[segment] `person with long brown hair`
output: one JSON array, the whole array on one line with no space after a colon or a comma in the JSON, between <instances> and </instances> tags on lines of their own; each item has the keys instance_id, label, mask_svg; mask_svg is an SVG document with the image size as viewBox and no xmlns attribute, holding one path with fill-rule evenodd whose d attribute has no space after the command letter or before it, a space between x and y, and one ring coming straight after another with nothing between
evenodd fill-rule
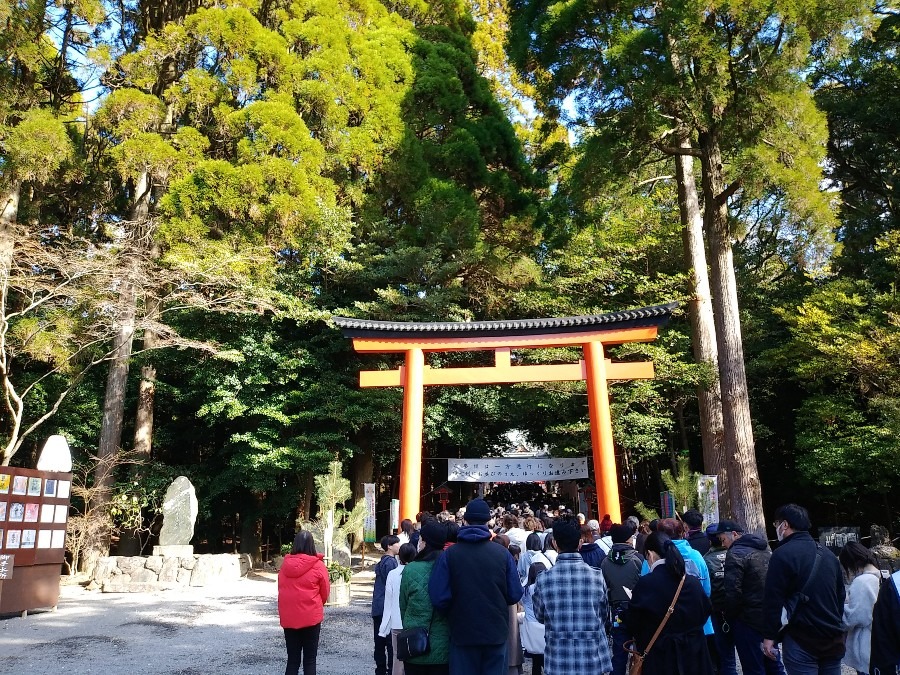
<instances>
[{"instance_id":1,"label":"person with long brown hair","mask_svg":"<svg viewBox=\"0 0 900 675\"><path fill-rule=\"evenodd\" d=\"M857 541L851 541L846 544L839 554L839 561L850 584L845 601L843 613L843 621L848 631L845 654L842 662L857 671L858 675L865 675L870 672L870 664L873 612L882 581L882 576L875 557L871 551Z\"/></svg>"}]
</instances>

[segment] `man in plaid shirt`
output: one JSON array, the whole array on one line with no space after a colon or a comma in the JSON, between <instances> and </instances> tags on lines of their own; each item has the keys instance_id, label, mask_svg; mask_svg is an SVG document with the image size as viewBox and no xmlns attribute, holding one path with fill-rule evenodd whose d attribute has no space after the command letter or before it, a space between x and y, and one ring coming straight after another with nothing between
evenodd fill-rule
<instances>
[{"instance_id":1,"label":"man in plaid shirt","mask_svg":"<svg viewBox=\"0 0 900 675\"><path fill-rule=\"evenodd\" d=\"M601 572L585 563L578 551L580 540L580 528L577 521L557 519L553 527L553 539L559 553L555 566L537 577L533 601L535 618L545 626L546 643L544 675L597 675L612 671L611 655L604 626L608 616L607 589Z\"/></svg>"}]
</instances>

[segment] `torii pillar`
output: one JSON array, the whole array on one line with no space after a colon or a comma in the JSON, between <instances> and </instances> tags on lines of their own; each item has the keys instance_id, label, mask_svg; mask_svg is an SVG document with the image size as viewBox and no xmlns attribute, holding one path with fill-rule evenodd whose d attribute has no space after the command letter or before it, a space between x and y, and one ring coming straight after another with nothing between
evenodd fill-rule
<instances>
[{"instance_id":1,"label":"torii pillar","mask_svg":"<svg viewBox=\"0 0 900 675\"><path fill-rule=\"evenodd\" d=\"M678 304L663 305L608 314L550 319L508 321L412 323L359 320L336 316L333 320L353 342L354 350L363 353L404 353L404 365L393 371L360 371L360 387L404 386L401 452L400 519L414 519L420 508L424 386L522 383L548 381L586 381L598 509L601 514L609 513L614 522L622 522L608 388L609 380L649 379L654 376L653 364L649 362L613 363L605 358L605 345L652 341ZM577 363L541 365L512 365L511 350L553 348L580 347L585 358ZM494 367L468 367L433 369L425 365L425 352L493 351L495 363Z\"/></svg>"}]
</instances>

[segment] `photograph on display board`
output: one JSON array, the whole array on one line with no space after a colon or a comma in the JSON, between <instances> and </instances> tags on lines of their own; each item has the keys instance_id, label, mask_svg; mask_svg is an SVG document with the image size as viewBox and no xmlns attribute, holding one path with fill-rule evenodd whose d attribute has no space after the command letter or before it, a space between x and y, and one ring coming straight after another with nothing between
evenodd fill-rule
<instances>
[{"instance_id":1,"label":"photograph on display board","mask_svg":"<svg viewBox=\"0 0 900 675\"><path fill-rule=\"evenodd\" d=\"M68 510L68 506L64 505L55 505L55 514L54 523L65 523L67 518Z\"/></svg>"},{"instance_id":2,"label":"photograph on display board","mask_svg":"<svg viewBox=\"0 0 900 675\"><path fill-rule=\"evenodd\" d=\"M40 505L36 503L29 503L25 505L24 522L38 522L39 509Z\"/></svg>"},{"instance_id":3,"label":"photograph on display board","mask_svg":"<svg viewBox=\"0 0 900 675\"><path fill-rule=\"evenodd\" d=\"M24 513L25 507L23 503L16 502L10 505L9 510L8 520L12 522L22 522L24 518Z\"/></svg>"},{"instance_id":4,"label":"photograph on display board","mask_svg":"<svg viewBox=\"0 0 900 675\"><path fill-rule=\"evenodd\" d=\"M0 528L0 549L4 548L4 530Z\"/></svg>"},{"instance_id":5,"label":"photograph on display board","mask_svg":"<svg viewBox=\"0 0 900 675\"><path fill-rule=\"evenodd\" d=\"M23 476L14 476L12 482L12 494L17 495L25 495L27 491L27 477Z\"/></svg>"},{"instance_id":6,"label":"photograph on display board","mask_svg":"<svg viewBox=\"0 0 900 675\"><path fill-rule=\"evenodd\" d=\"M52 533L51 544L51 548L55 549L64 547L64 540L65 530L53 530Z\"/></svg>"},{"instance_id":7,"label":"photograph on display board","mask_svg":"<svg viewBox=\"0 0 900 675\"><path fill-rule=\"evenodd\" d=\"M21 530L10 530L7 532L6 545L6 549L17 549L20 547L21 537Z\"/></svg>"},{"instance_id":8,"label":"photograph on display board","mask_svg":"<svg viewBox=\"0 0 900 675\"><path fill-rule=\"evenodd\" d=\"M10 474L0 474L0 494L4 494L8 493L10 485Z\"/></svg>"},{"instance_id":9,"label":"photograph on display board","mask_svg":"<svg viewBox=\"0 0 900 675\"><path fill-rule=\"evenodd\" d=\"M41 504L40 523L52 523L54 518L54 505L50 504Z\"/></svg>"},{"instance_id":10,"label":"photograph on display board","mask_svg":"<svg viewBox=\"0 0 900 675\"><path fill-rule=\"evenodd\" d=\"M57 479L48 479L45 481L44 496L47 497L56 497L57 491Z\"/></svg>"},{"instance_id":11,"label":"photograph on display board","mask_svg":"<svg viewBox=\"0 0 900 675\"><path fill-rule=\"evenodd\" d=\"M7 502L3 501L4 502L0 502L0 521L4 521L6 520L7 510Z\"/></svg>"},{"instance_id":12,"label":"photograph on display board","mask_svg":"<svg viewBox=\"0 0 900 675\"><path fill-rule=\"evenodd\" d=\"M38 531L37 546L38 549L47 549L51 548L51 530L44 529Z\"/></svg>"},{"instance_id":13,"label":"photograph on display board","mask_svg":"<svg viewBox=\"0 0 900 675\"><path fill-rule=\"evenodd\" d=\"M24 530L23 529L21 543L21 548L34 548L36 541L36 530L32 529Z\"/></svg>"},{"instance_id":14,"label":"photograph on display board","mask_svg":"<svg viewBox=\"0 0 900 675\"><path fill-rule=\"evenodd\" d=\"M41 496L42 479L38 477L29 477L27 487L27 496Z\"/></svg>"},{"instance_id":15,"label":"photograph on display board","mask_svg":"<svg viewBox=\"0 0 900 675\"><path fill-rule=\"evenodd\" d=\"M57 498L68 498L70 494L70 487L71 483L67 480L61 480L58 482L57 493Z\"/></svg>"}]
</instances>

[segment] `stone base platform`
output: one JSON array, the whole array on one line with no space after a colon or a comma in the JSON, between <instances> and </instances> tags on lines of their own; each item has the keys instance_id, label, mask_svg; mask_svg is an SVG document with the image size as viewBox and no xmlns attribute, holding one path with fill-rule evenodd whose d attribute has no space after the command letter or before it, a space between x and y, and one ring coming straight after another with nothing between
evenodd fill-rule
<instances>
[{"instance_id":1,"label":"stone base platform","mask_svg":"<svg viewBox=\"0 0 900 675\"><path fill-rule=\"evenodd\" d=\"M154 546L152 550L152 556L188 558L194 555L193 545L187 545L176 545Z\"/></svg>"},{"instance_id":2,"label":"stone base platform","mask_svg":"<svg viewBox=\"0 0 900 675\"><path fill-rule=\"evenodd\" d=\"M94 573L93 583L99 586L103 592L119 593L130 592L149 592L161 590L176 590L180 588L209 586L231 582L247 575L252 567L251 559L248 554L196 554L188 556L115 556L100 558Z\"/></svg>"}]
</instances>

